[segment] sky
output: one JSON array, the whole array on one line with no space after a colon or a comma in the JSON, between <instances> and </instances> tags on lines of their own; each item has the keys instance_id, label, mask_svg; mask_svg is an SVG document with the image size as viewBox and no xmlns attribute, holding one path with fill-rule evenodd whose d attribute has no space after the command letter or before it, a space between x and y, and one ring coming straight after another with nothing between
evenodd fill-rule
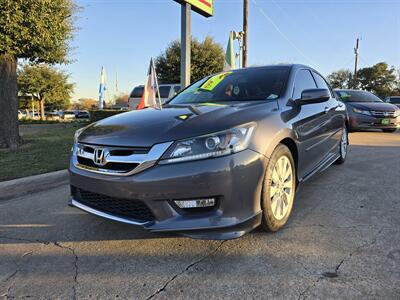
<instances>
[{"instance_id":1,"label":"sky","mask_svg":"<svg viewBox=\"0 0 400 300\"><path fill-rule=\"evenodd\" d=\"M262 65L280 63L301 63L313 67L325 75L336 70L346 68L354 70L354 50L356 38L360 37L359 58L359 67L370 66L378 62L384 61L400 69L400 0L249 0L249 65ZM129 93L134 86L144 83L149 63L151 57L155 58L163 52L170 42L180 38L180 5L172 0L75 0L81 8L76 19L77 30L71 46L70 58L74 62L61 68L71 75L70 80L75 83L74 101L80 98L98 98L98 93L101 67L104 65L107 74L108 98L114 97L116 90L116 77L118 77L118 92ZM212 36L225 50L230 30L242 31L243 0L214 0L214 17L206 18L193 11L191 25L193 37L202 40L206 36Z\"/></svg>"}]
</instances>

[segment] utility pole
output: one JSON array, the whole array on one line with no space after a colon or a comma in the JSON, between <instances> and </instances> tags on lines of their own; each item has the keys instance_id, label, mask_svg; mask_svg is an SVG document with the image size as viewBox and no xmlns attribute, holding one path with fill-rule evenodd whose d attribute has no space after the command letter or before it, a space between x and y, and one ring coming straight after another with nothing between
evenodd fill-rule
<instances>
[{"instance_id":1,"label":"utility pole","mask_svg":"<svg viewBox=\"0 0 400 300\"><path fill-rule=\"evenodd\" d=\"M118 74L116 71L116 87L115 85L116 92L117 98L119 94L118 83Z\"/></svg>"},{"instance_id":2,"label":"utility pole","mask_svg":"<svg viewBox=\"0 0 400 300\"><path fill-rule=\"evenodd\" d=\"M191 56L191 5L185 2L181 6L181 87L182 89L190 85Z\"/></svg>"},{"instance_id":3,"label":"utility pole","mask_svg":"<svg viewBox=\"0 0 400 300\"><path fill-rule=\"evenodd\" d=\"M358 61L358 56L359 42L359 38L357 38L356 43L356 47L354 49L355 54L355 58L354 75L354 79L358 78L357 77L357 73Z\"/></svg>"},{"instance_id":4,"label":"utility pole","mask_svg":"<svg viewBox=\"0 0 400 300\"><path fill-rule=\"evenodd\" d=\"M243 17L243 30L244 34L243 41L243 67L247 67L248 65L248 0L244 0Z\"/></svg>"}]
</instances>

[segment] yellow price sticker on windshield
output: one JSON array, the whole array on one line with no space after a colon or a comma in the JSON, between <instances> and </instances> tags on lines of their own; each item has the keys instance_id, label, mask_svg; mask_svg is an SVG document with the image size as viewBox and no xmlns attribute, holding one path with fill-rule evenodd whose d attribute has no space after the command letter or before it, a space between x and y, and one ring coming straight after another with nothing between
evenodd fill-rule
<instances>
[{"instance_id":1,"label":"yellow price sticker on windshield","mask_svg":"<svg viewBox=\"0 0 400 300\"><path fill-rule=\"evenodd\" d=\"M226 76L232 73L233 72L225 72L213 76L208 79L201 87L201 89L212 91Z\"/></svg>"}]
</instances>

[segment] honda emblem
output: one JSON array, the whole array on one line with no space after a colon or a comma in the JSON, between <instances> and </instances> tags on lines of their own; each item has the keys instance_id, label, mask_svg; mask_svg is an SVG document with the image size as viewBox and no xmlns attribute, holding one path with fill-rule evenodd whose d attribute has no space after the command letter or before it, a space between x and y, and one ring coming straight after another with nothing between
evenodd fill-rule
<instances>
[{"instance_id":1,"label":"honda emblem","mask_svg":"<svg viewBox=\"0 0 400 300\"><path fill-rule=\"evenodd\" d=\"M96 150L95 148L93 160L95 164L100 166L104 166L107 162L106 158L108 157L109 153L110 152L106 149L97 148Z\"/></svg>"}]
</instances>

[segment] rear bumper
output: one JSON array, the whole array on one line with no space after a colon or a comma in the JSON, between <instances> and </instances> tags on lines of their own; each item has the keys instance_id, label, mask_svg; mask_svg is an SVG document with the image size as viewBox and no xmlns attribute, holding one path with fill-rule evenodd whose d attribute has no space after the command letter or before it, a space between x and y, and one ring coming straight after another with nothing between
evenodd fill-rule
<instances>
[{"instance_id":1,"label":"rear bumper","mask_svg":"<svg viewBox=\"0 0 400 300\"><path fill-rule=\"evenodd\" d=\"M143 202L150 210L154 216L153 220L146 221L134 219L91 207L81 203L79 199L71 198L70 204L89 213L112 220L140 226L152 232L175 232L195 238L214 239L229 239L239 237L259 225L261 221L261 211L260 202L262 182L267 160L264 156L251 150L246 150L232 155L218 158L168 165L158 165L135 175L124 177L118 177L93 173L76 168L72 163L70 167L70 178L72 189L80 189L114 198L121 198ZM206 210L190 209L182 210L175 205L174 200L199 199L213 197L217 199L216 207Z\"/></svg>"}]
</instances>

